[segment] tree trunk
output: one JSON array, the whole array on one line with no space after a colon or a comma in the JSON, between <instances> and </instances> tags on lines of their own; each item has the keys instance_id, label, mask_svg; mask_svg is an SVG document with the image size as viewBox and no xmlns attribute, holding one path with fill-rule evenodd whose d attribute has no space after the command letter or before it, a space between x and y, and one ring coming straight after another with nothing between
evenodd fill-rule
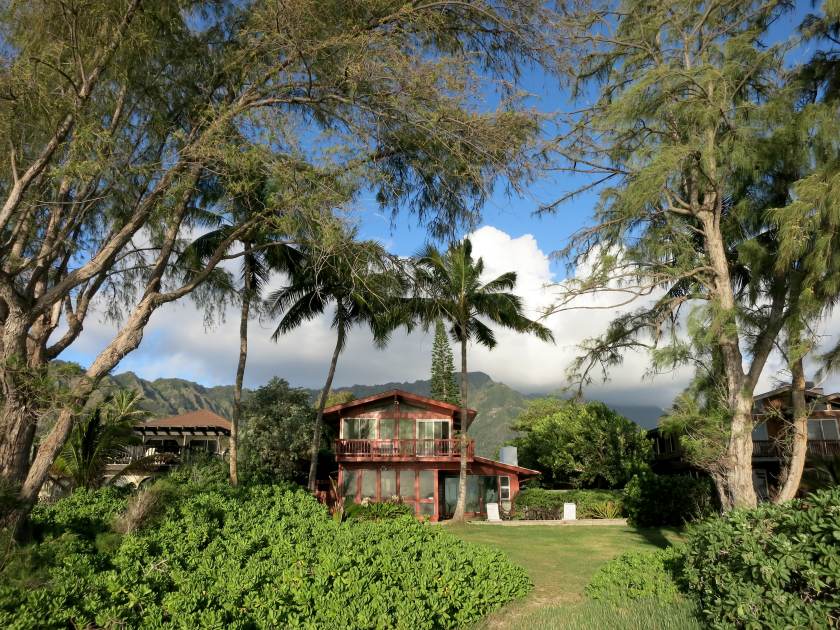
<instances>
[{"instance_id":1,"label":"tree trunk","mask_svg":"<svg viewBox=\"0 0 840 630\"><path fill-rule=\"evenodd\" d=\"M339 325L336 343L332 357L330 366L326 382L321 394L315 421L310 459L310 465L308 481L308 488L312 493L316 490L318 455L319 454L323 421L323 414L332 384L336 368L338 358L342 349L345 335L343 326Z\"/></svg>"},{"instance_id":2,"label":"tree trunk","mask_svg":"<svg viewBox=\"0 0 840 630\"><path fill-rule=\"evenodd\" d=\"M461 421L460 444L460 456L458 494L455 511L451 520L457 522L465 520L467 485L467 476L468 460L467 456L468 442L467 432L468 412L468 386L467 363L467 340L462 335L461 344Z\"/></svg>"},{"instance_id":3,"label":"tree trunk","mask_svg":"<svg viewBox=\"0 0 840 630\"><path fill-rule=\"evenodd\" d=\"M711 475L722 511L729 511L732 507L732 502L724 476L718 473L712 473Z\"/></svg>"},{"instance_id":4,"label":"tree trunk","mask_svg":"<svg viewBox=\"0 0 840 630\"><path fill-rule=\"evenodd\" d=\"M789 428L792 440L789 460L784 462L780 477L779 489L774 498L774 502L778 503L789 500L794 498L799 488L807 454L807 432L808 410L805 395L806 383L803 362L801 357L791 362L792 380L791 398L793 419Z\"/></svg>"},{"instance_id":5,"label":"tree trunk","mask_svg":"<svg viewBox=\"0 0 840 630\"><path fill-rule=\"evenodd\" d=\"M230 482L232 486L238 486L238 445L239 425L241 417L241 409L242 389L247 358L248 346L248 325L252 286L252 268L250 258L246 253L243 260L244 272L244 283L242 297L240 324L240 343L239 356L233 395L233 408L232 412L229 459L229 470ZM245 244L245 249L249 250L249 244Z\"/></svg>"},{"instance_id":6,"label":"tree trunk","mask_svg":"<svg viewBox=\"0 0 840 630\"><path fill-rule=\"evenodd\" d=\"M2 409L3 434L0 444L0 476L8 486L15 489L19 488L26 478L31 458L33 443L37 421L36 417L27 406L26 402L17 400L16 398L6 398Z\"/></svg>"},{"instance_id":7,"label":"tree trunk","mask_svg":"<svg viewBox=\"0 0 840 630\"><path fill-rule=\"evenodd\" d=\"M724 242L719 223L721 201L715 193L703 203L707 209L698 216L703 225L704 238L713 273L712 297L716 307L715 324L718 330L717 342L720 348L724 371L727 381L728 401L732 414L731 429L727 451L725 480L732 507L754 507L757 502L752 479L752 388L747 386L747 380L743 367L743 357L740 347L737 324L735 300Z\"/></svg>"}]
</instances>

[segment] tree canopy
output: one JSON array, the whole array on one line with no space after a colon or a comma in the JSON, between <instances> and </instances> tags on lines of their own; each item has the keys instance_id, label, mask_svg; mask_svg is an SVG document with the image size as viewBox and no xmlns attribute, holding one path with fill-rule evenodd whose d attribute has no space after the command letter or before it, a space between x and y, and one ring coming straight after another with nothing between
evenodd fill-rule
<instances>
[{"instance_id":1,"label":"tree canopy","mask_svg":"<svg viewBox=\"0 0 840 630\"><path fill-rule=\"evenodd\" d=\"M518 449L518 458L521 465L542 471L544 485L551 487L622 488L636 474L647 469L652 455L652 448L644 430L637 425L600 402L582 402L552 398L544 398L531 401L512 427L521 434L512 442Z\"/></svg>"}]
</instances>

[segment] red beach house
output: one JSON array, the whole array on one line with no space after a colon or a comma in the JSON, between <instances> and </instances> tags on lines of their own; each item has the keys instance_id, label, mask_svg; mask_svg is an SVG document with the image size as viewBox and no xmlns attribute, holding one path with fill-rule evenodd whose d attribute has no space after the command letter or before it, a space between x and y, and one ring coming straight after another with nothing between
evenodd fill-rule
<instances>
[{"instance_id":1,"label":"red beach house","mask_svg":"<svg viewBox=\"0 0 840 630\"><path fill-rule=\"evenodd\" d=\"M360 502L364 500L381 501L397 498L413 506L417 516L436 521L452 516L456 504L461 441L456 435L470 426L476 415L476 410L469 410L466 418L462 418L461 409L455 405L401 390L392 390L325 409L324 422L338 429L339 438L333 443L338 472L338 486L346 501ZM467 442L468 472L467 512L475 516L486 514L486 503L497 502L506 510L518 492L521 478L538 475L537 471L518 466L513 455L507 462L497 461L475 455L474 440Z\"/></svg>"}]
</instances>

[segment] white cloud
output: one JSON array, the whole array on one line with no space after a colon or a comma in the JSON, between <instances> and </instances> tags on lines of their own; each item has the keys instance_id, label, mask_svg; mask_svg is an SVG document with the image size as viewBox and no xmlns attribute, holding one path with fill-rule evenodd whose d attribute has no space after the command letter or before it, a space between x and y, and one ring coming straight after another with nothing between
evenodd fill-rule
<instances>
[{"instance_id":1,"label":"white cloud","mask_svg":"<svg viewBox=\"0 0 840 630\"><path fill-rule=\"evenodd\" d=\"M144 378L183 377L210 385L233 383L238 351L238 311L230 309L224 322L209 330L204 327L202 314L188 301L165 306L153 315L140 348L125 359L116 371L133 370ZM555 334L555 345L509 331L497 330L498 346L492 351L479 347L470 347L469 366L524 392L548 392L565 385L564 372L576 353L576 346L585 338L600 334L618 311L614 309L569 311L550 317L546 323ZM246 385L261 385L276 374L295 385L320 388L324 381L335 338L327 317L309 322L275 343L269 339L273 330L270 321L251 321ZM376 350L366 329L355 329L339 362L335 385L370 384L428 378L431 343L430 335L398 333L385 351ZM517 293L523 297L529 316L534 317L552 298L545 285L556 280L548 256L533 235L528 234L515 238L492 226L484 226L471 235L475 255L484 258L487 280L509 270L518 271ZM643 378L648 366L646 353L630 353L623 365L613 370L610 382L591 388L589 395L616 403L666 406L688 382L688 370L650 380ZM68 358L87 362L109 341L115 329L92 318ZM782 366L779 357L772 357L758 390L769 389ZM840 332L840 314L836 314L825 327L835 340ZM613 296L589 296L586 305L609 305Z\"/></svg>"}]
</instances>

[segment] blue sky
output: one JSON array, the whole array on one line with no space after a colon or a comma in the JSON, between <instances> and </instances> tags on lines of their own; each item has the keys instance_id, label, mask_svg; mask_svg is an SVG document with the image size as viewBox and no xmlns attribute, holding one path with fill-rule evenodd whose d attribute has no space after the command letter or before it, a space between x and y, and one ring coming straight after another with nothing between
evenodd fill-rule
<instances>
[{"instance_id":1,"label":"blue sky","mask_svg":"<svg viewBox=\"0 0 840 630\"><path fill-rule=\"evenodd\" d=\"M585 180L571 176L554 174L532 184L524 195L508 194L500 184L484 209L482 219L473 236L477 254L483 256L489 269L499 273L513 269L521 273L518 289L533 314L551 298L543 285L562 279L566 272L564 264L549 255L564 246L569 236L590 221L598 194L586 193L561 206L553 215L539 217L533 213L541 205L579 187ZM131 370L146 378L180 377L211 385L232 383L237 349L237 313L229 313L225 321L205 330L201 314L187 302L166 307L154 315L139 349L124 359L116 372ZM555 347L507 333L499 334L499 347L491 353L481 349L471 349L471 369L479 369L523 391L551 391L564 384L564 368L574 355L577 342L601 332L614 313L588 311L564 316L551 324L559 343ZM321 387L334 338L326 320L312 322L276 344L270 341L270 322L251 322L251 351L245 384L255 388L276 374L298 386ZM351 337L349 348L340 362L335 384L373 383L427 378L431 340L424 334L398 335L384 352L372 349L368 333L357 331ZM613 374L611 382L594 388L594 395L608 400L665 406L688 381L687 372L645 381L646 356L634 356ZM403 214L394 221L378 207L370 196L363 196L353 205L350 215L358 222L362 237L377 239L398 255L410 255L418 250L428 237L413 217ZM534 71L524 74L522 87L533 95L528 104L543 112L559 111L571 106L556 80ZM110 324L90 320L80 341L61 357L87 365L115 332ZM772 39L787 38L810 7L805 1L796 12L786 15L772 29ZM808 50L795 50L790 57L792 65L805 60ZM773 386L772 376L768 376L762 386Z\"/></svg>"}]
</instances>

